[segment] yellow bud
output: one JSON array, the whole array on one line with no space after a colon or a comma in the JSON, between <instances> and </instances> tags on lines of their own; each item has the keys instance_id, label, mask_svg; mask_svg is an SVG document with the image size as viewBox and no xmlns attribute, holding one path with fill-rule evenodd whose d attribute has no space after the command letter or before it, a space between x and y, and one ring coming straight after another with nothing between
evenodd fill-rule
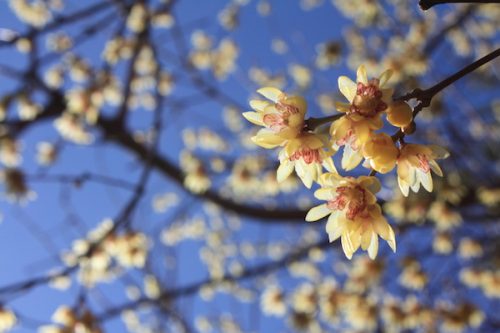
<instances>
[{"instance_id":1,"label":"yellow bud","mask_svg":"<svg viewBox=\"0 0 500 333\"><path fill-rule=\"evenodd\" d=\"M387 120L393 125L397 127L405 127L409 125L412 121L412 109L407 103L400 101L390 104L386 111L387 113Z\"/></svg>"},{"instance_id":2,"label":"yellow bud","mask_svg":"<svg viewBox=\"0 0 500 333\"><path fill-rule=\"evenodd\" d=\"M395 166L396 162L399 152L391 138L391 137L384 133L379 133L377 134L373 134L370 139L363 147L363 156L370 161L370 166L375 170L381 173L386 173L392 170Z\"/></svg>"}]
</instances>

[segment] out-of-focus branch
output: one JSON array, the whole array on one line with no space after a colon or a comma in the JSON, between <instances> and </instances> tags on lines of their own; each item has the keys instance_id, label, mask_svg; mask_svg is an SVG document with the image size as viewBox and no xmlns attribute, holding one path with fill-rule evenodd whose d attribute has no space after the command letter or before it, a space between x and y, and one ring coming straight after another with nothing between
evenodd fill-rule
<instances>
[{"instance_id":1,"label":"out-of-focus branch","mask_svg":"<svg viewBox=\"0 0 500 333\"><path fill-rule=\"evenodd\" d=\"M180 297L192 295L200 290L203 286L213 286L225 282L238 282L271 273L284 268L290 264L298 261L306 257L311 249L315 248L322 249L338 246L340 242L330 243L328 239L323 239L315 243L303 247L289 253L283 258L279 260L255 266L255 267L245 269L242 273L237 275L233 274L228 274L221 278L216 280L208 279L191 284L187 286L165 291L158 299L166 301ZM130 309L134 309L141 305L153 305L160 300L157 300L145 297L132 301L113 308L109 309L97 317L102 321L106 320L118 315L123 311Z\"/></svg>"},{"instance_id":2,"label":"out-of-focus branch","mask_svg":"<svg viewBox=\"0 0 500 333\"><path fill-rule=\"evenodd\" d=\"M475 1L467 0L420 0L419 5L423 10L427 10L437 5L445 4L468 3L472 3L474 4L481 3L485 4L490 3L494 3L499 4L500 0L473 0Z\"/></svg>"},{"instance_id":3,"label":"out-of-focus branch","mask_svg":"<svg viewBox=\"0 0 500 333\"><path fill-rule=\"evenodd\" d=\"M98 183L109 186L130 190L134 190L134 184L121 179L111 177L103 175L95 174L87 172L79 175L68 175L60 174L56 175L42 174L30 175L26 175L26 178L31 182L35 181L40 182L52 182L67 183L72 184L77 187L81 186L86 182L93 182Z\"/></svg>"},{"instance_id":4,"label":"out-of-focus branch","mask_svg":"<svg viewBox=\"0 0 500 333\"><path fill-rule=\"evenodd\" d=\"M441 28L441 30L428 40L423 49L421 54L430 55L435 50L437 46L441 44L445 37L447 33L459 26L463 23L475 13L478 7L479 6L470 5L462 11L457 14L453 20L453 21Z\"/></svg>"},{"instance_id":5,"label":"out-of-focus branch","mask_svg":"<svg viewBox=\"0 0 500 333\"><path fill-rule=\"evenodd\" d=\"M62 28L65 24L72 24L78 21L94 15L114 5L111 2L103 1L91 5L83 9L67 15L59 17L55 19L44 27L37 30L35 29L30 30L27 34L23 35L19 35L7 41L0 41L0 47L5 46L9 46L13 44L20 39L25 38L32 39L35 35L52 31L56 29Z\"/></svg>"},{"instance_id":6,"label":"out-of-focus branch","mask_svg":"<svg viewBox=\"0 0 500 333\"><path fill-rule=\"evenodd\" d=\"M267 224L271 219L277 222L294 223L303 220L307 212L306 210L289 209L279 210L266 210L261 207L254 207L240 204L230 199L221 196L213 190L208 191L200 194L192 193L192 195L213 202L226 210L231 211L239 215L266 221ZM123 148L135 154L137 158L144 160L147 155L147 149L143 144L139 143L126 131L121 130L119 126L115 121L102 117L98 121L97 125L102 129L107 139L117 144ZM184 174L179 168L166 158L155 152L152 158L154 167L160 172L184 188Z\"/></svg>"}]
</instances>

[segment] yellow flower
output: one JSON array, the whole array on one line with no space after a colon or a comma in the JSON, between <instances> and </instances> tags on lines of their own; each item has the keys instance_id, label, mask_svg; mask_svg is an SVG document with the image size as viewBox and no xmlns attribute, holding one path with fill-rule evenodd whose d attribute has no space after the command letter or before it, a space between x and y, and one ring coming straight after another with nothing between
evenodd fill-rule
<instances>
[{"instance_id":1,"label":"yellow flower","mask_svg":"<svg viewBox=\"0 0 500 333\"><path fill-rule=\"evenodd\" d=\"M316 198L327 201L327 202L311 209L306 216L306 221L315 221L329 215L326 230L329 236L330 242L332 242L340 237L343 250L347 258L351 259L354 252L360 248L367 250L370 258L374 260L378 251L378 236L386 240L394 252L396 248L394 232L383 216L380 207L376 202L375 194L380 188L380 182L374 177L362 176L356 179L351 177L343 177L333 173L328 173L321 176L320 181L322 188L315 192Z\"/></svg>"},{"instance_id":2,"label":"yellow flower","mask_svg":"<svg viewBox=\"0 0 500 333\"><path fill-rule=\"evenodd\" d=\"M346 113L346 115L333 123L330 129L334 148L344 146L344 151L342 161L342 167L346 170L350 170L356 167L361 161L363 157L361 151L362 147L369 139L373 131L382 128L383 124L381 117L381 113L387 109L391 101L393 89L384 88L385 84L391 76L391 71L385 71L379 78L368 80L365 67L362 64L357 71L357 83L345 76L339 77L338 82L339 88L341 92L347 99L350 103L343 103L339 102L335 103L337 110Z\"/></svg>"},{"instance_id":3,"label":"yellow flower","mask_svg":"<svg viewBox=\"0 0 500 333\"><path fill-rule=\"evenodd\" d=\"M353 169L363 160L362 149L363 145L368 141L373 131L382 127L383 123L379 116L355 121L350 115L346 115L331 124L330 132L332 139L332 145L335 150L343 146L344 146L344 150L341 162L342 168L348 171Z\"/></svg>"},{"instance_id":4,"label":"yellow flower","mask_svg":"<svg viewBox=\"0 0 500 333\"><path fill-rule=\"evenodd\" d=\"M339 77L338 82L339 88L341 92L348 100L350 104L342 103L336 103L337 109L341 112L346 112L352 116L354 120L358 120L375 117L385 110L391 102L391 98L393 93L393 89L384 87L387 82L392 75L392 71L388 70L382 73L379 78L375 78L368 80L365 67L366 66L362 65L357 70L357 80L354 82L346 76Z\"/></svg>"},{"instance_id":5,"label":"yellow flower","mask_svg":"<svg viewBox=\"0 0 500 333\"><path fill-rule=\"evenodd\" d=\"M433 188L432 178L430 172L431 170L439 176L443 175L439 166L435 160L448 157L449 153L441 147L434 145L405 144L401 147L399 156L397 162L398 183L403 195L408 196L410 188L413 192L418 192L421 184L427 191L432 192Z\"/></svg>"},{"instance_id":6,"label":"yellow flower","mask_svg":"<svg viewBox=\"0 0 500 333\"><path fill-rule=\"evenodd\" d=\"M397 127L405 127L409 125L413 119L412 109L408 104L402 101L391 103L386 110L388 122Z\"/></svg>"},{"instance_id":7,"label":"yellow flower","mask_svg":"<svg viewBox=\"0 0 500 333\"><path fill-rule=\"evenodd\" d=\"M369 141L364 144L363 149L363 154L369 164L371 168L381 173L386 173L390 171L395 167L399 152L398 148L394 144L392 138L388 135L384 133L380 133L378 134L374 134L371 136Z\"/></svg>"},{"instance_id":8,"label":"yellow flower","mask_svg":"<svg viewBox=\"0 0 500 333\"><path fill-rule=\"evenodd\" d=\"M278 182L284 181L295 170L297 174L307 188L311 187L313 182L318 180L322 173L322 167L331 172L337 172L331 158L332 152L324 149L325 144L320 135L312 133L304 133L294 139L288 140L285 146L279 154L280 165L277 171L277 178Z\"/></svg>"},{"instance_id":9,"label":"yellow flower","mask_svg":"<svg viewBox=\"0 0 500 333\"><path fill-rule=\"evenodd\" d=\"M256 112L247 112L243 113L244 118L257 125L265 127L258 132L252 139L256 144L264 148L274 148L284 144L287 140L295 138L302 132L304 125L304 117L307 109L307 105L304 99L299 96L289 96L278 89L270 87L258 89L258 93L270 100L272 102L261 100L253 100L249 103Z\"/></svg>"}]
</instances>

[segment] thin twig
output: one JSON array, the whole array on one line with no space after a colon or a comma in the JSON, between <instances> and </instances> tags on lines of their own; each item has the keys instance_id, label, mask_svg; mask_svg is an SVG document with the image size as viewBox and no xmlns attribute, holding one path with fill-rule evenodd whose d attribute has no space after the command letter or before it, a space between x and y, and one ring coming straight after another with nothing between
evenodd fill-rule
<instances>
[{"instance_id":1,"label":"thin twig","mask_svg":"<svg viewBox=\"0 0 500 333\"><path fill-rule=\"evenodd\" d=\"M486 4L490 3L495 4L499 4L500 0L473 0L475 1L467 0L420 0L419 2L419 6L420 6L422 10L427 10L437 5L445 4L462 3L460 4L468 3L475 4L479 3Z\"/></svg>"}]
</instances>

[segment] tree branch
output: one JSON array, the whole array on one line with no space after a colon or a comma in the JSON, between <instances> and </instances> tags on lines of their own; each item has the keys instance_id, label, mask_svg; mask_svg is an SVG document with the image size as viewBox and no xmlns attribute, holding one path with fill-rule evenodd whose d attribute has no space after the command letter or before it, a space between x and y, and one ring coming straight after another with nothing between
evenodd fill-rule
<instances>
[{"instance_id":1,"label":"tree branch","mask_svg":"<svg viewBox=\"0 0 500 333\"><path fill-rule=\"evenodd\" d=\"M475 1L467 0L420 0L419 2L419 6L420 6L422 10L427 10L431 8L436 5L446 4L459 3L470 3L474 4L481 3L485 4L490 3L499 4L500 0L473 0Z\"/></svg>"},{"instance_id":2,"label":"tree branch","mask_svg":"<svg viewBox=\"0 0 500 333\"><path fill-rule=\"evenodd\" d=\"M441 81L433 86L429 88L424 90L416 89L410 93L402 96L395 99L397 101L406 101L415 98L421 102L422 107L428 107L430 104L433 97L447 87L478 68L500 56L500 47L487 55L479 59L463 68L454 74Z\"/></svg>"}]
</instances>

